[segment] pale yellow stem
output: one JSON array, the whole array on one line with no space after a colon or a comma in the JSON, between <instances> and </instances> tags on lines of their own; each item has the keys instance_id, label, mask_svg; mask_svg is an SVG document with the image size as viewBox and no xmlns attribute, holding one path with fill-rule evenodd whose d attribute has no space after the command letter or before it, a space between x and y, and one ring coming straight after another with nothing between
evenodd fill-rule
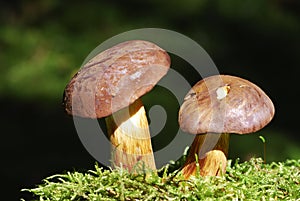
<instances>
[{"instance_id":1,"label":"pale yellow stem","mask_svg":"<svg viewBox=\"0 0 300 201\"><path fill-rule=\"evenodd\" d=\"M215 176L220 175L221 172L225 172L227 161L226 156L227 158L229 143L229 134L224 134L209 133L201 135L196 135L196 136L190 148L188 156L182 170L183 175L187 180L191 176L196 174L197 167L196 160L196 154L198 159L200 174L202 176Z\"/></svg>"},{"instance_id":2,"label":"pale yellow stem","mask_svg":"<svg viewBox=\"0 0 300 201\"><path fill-rule=\"evenodd\" d=\"M144 165L146 169L156 170L153 152L152 148L151 139L148 123L144 107L141 100L137 100L127 108L125 108L116 112L112 115L106 118L107 131L112 145L112 167L121 167L126 169L129 171L133 171L133 169L137 164ZM140 170L137 167L134 171Z\"/></svg>"}]
</instances>

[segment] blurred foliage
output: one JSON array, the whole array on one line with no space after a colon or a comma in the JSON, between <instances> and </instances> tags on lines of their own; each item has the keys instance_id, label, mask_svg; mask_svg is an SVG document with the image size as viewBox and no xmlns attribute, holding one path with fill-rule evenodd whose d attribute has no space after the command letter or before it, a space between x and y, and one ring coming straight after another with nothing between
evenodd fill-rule
<instances>
[{"instance_id":1,"label":"blurred foliage","mask_svg":"<svg viewBox=\"0 0 300 201\"><path fill-rule=\"evenodd\" d=\"M293 158L300 159L300 151L299 142L293 140L293 139L289 138L285 131L279 130L273 130L266 128L256 133L247 135L245 136L232 134L231 136L229 148L229 158L239 158L243 161L248 160L253 157L259 157L264 158L264 145L259 136L262 135L265 140L266 149L265 158L266 162L269 163L275 161L282 161L286 159L295 159Z\"/></svg>"},{"instance_id":2,"label":"blurred foliage","mask_svg":"<svg viewBox=\"0 0 300 201\"><path fill-rule=\"evenodd\" d=\"M80 66L86 55L99 44L108 38L121 32L136 28L151 27L161 27L181 32L200 42L211 55L221 64L234 66L238 61L254 55L259 57L264 55L265 45L270 45L275 39L282 43L288 42L300 34L299 21L299 2L291 0L287 1L273 0L250 0L240 1L204 0L168 1L139 1L135 0L123 1L88 1L83 3L79 1L23 0L16 0L7 2L2 2L0 20L1 24L0 35L1 62L0 77L0 96L14 96L27 99L36 99L36 97L43 97L48 99L59 98L63 89L70 77ZM296 45L288 52L295 55L299 52L300 48ZM235 74L243 73L244 70L236 69ZM261 49L252 49L257 47L257 43L261 43ZM244 37L246 33L249 38L245 41Z\"/></svg>"}]
</instances>

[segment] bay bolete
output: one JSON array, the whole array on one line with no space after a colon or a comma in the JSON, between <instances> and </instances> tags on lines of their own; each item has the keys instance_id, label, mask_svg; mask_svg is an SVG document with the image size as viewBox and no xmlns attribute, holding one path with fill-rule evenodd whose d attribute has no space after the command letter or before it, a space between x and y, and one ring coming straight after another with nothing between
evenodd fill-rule
<instances>
[{"instance_id":1,"label":"bay bolete","mask_svg":"<svg viewBox=\"0 0 300 201\"><path fill-rule=\"evenodd\" d=\"M139 40L133 40L118 44L98 54L82 67L73 77L65 89L64 93L63 104L66 112L70 115L93 119L105 117L108 135L112 145L112 166L127 168L130 172L137 162L141 161L150 169L156 169L152 148L149 129L144 107L140 98L154 87L157 82L166 74L170 66L170 58L166 51L151 42Z\"/></svg>"},{"instance_id":2,"label":"bay bolete","mask_svg":"<svg viewBox=\"0 0 300 201\"><path fill-rule=\"evenodd\" d=\"M179 112L179 125L182 130L189 133L197 134L190 148L188 156L182 170L183 175L187 178L194 174L196 169L195 154L198 154L199 164L203 165L200 169L200 175L217 175L221 173L220 168L224 173L226 166L224 162L224 157L228 155L229 139L230 133L239 134L246 134L255 132L261 129L265 126L272 120L275 111L273 103L267 95L256 85L247 80L235 76L225 75L214 75L206 78L195 84L186 96ZM217 166L213 167L208 165L204 165L205 161L217 161L222 162L221 167ZM217 153L206 154L212 150L218 150L223 151L224 155Z\"/></svg>"}]
</instances>

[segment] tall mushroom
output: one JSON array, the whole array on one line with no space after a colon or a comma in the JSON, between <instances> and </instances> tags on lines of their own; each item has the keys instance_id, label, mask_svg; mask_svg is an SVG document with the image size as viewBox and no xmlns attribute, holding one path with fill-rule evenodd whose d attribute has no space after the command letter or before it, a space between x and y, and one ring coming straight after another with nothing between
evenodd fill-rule
<instances>
[{"instance_id":1,"label":"tall mushroom","mask_svg":"<svg viewBox=\"0 0 300 201\"><path fill-rule=\"evenodd\" d=\"M200 175L216 175L220 174L220 170L225 172L227 153L228 155L229 139L230 133L241 134L246 134L255 132L261 129L265 126L272 120L275 111L273 103L265 93L257 86L249 81L238 77L226 75L215 75L204 79L195 84L186 96L179 112L179 123L182 130L189 133L197 134L190 148L189 154L182 170L183 175L188 178L195 173L196 167L196 162L195 154L197 154L200 166ZM207 161L223 163L213 167L207 164ZM212 150L220 150L223 154L218 153Z\"/></svg>"},{"instance_id":2,"label":"tall mushroom","mask_svg":"<svg viewBox=\"0 0 300 201\"><path fill-rule=\"evenodd\" d=\"M170 59L168 54L161 48L151 42L139 40L133 40L118 44L98 54L82 67L73 77L65 89L63 103L66 112L70 115L93 119L105 117L108 135L112 145L112 165L125 168L131 171L138 161L142 161L149 169L156 169L152 148L150 133L144 107L141 100L139 98L152 89L155 85L167 72L170 66Z\"/></svg>"}]
</instances>

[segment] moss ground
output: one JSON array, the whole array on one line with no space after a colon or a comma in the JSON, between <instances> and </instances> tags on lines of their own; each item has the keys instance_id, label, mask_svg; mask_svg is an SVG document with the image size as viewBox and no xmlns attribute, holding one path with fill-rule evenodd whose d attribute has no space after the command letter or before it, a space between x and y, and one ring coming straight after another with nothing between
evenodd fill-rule
<instances>
[{"instance_id":1,"label":"moss ground","mask_svg":"<svg viewBox=\"0 0 300 201\"><path fill-rule=\"evenodd\" d=\"M197 176L193 177L189 180L184 180L179 171L170 172L167 166L160 170L159 174L152 173L146 174L131 174L122 169L110 170L104 170L96 165L94 170L91 170L84 173L74 171L52 176L44 179L43 183L32 189L25 189L22 191L29 191L35 195L36 200L75 200L79 201L104 200L300 200L300 160L288 160L284 162L276 162L264 164L262 159L258 158L253 158L249 161L241 163L238 160L234 162L229 160L226 173L219 177L201 177Z\"/></svg>"}]
</instances>

